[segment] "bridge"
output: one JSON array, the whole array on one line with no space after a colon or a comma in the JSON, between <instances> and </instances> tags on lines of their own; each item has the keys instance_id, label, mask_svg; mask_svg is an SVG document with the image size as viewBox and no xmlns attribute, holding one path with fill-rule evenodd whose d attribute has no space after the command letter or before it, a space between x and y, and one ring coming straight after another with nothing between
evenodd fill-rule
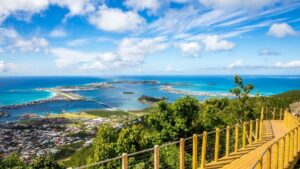
<instances>
[{"instance_id":1,"label":"bridge","mask_svg":"<svg viewBox=\"0 0 300 169\"><path fill-rule=\"evenodd\" d=\"M145 150L129 154L125 153L118 157L76 168L78 169L89 168L100 168L107 169L111 168L134 169L171 169L175 168L184 169L257 169L292 169L297 163L299 159L300 145L300 127L299 118L286 111L283 113L282 108L278 111L274 108L271 112L266 108L262 108L260 119L253 120L222 129L216 128L216 130L211 132L204 131L202 134L195 134L191 137L187 138L182 138L177 141L160 145L156 145L152 148Z\"/></svg>"}]
</instances>

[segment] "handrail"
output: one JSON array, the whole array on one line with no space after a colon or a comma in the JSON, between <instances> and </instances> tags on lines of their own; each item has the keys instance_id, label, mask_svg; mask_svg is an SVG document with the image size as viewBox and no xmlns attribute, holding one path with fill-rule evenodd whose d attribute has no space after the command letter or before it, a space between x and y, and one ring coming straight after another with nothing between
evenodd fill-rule
<instances>
[{"instance_id":1,"label":"handrail","mask_svg":"<svg viewBox=\"0 0 300 169\"><path fill-rule=\"evenodd\" d=\"M286 168L290 167L289 165L296 160L298 160L298 154L300 151L300 123L298 118L294 116L290 113L286 111L284 113L284 125L287 129L291 129L288 132L281 137L277 139L264 150L260 155L258 159L253 165L251 168L253 169L260 168L258 169L264 168L264 164L265 165L267 169L272 168ZM275 154L274 156L274 160L273 160L266 155ZM265 161L262 159L266 158ZM276 150L273 152L274 148ZM280 114L280 118L281 120L281 116ZM293 158L297 157L297 159Z\"/></svg>"},{"instance_id":2,"label":"handrail","mask_svg":"<svg viewBox=\"0 0 300 169\"><path fill-rule=\"evenodd\" d=\"M136 165L135 160L145 161L146 160L149 162L148 165L154 166L154 169L159 169L160 163L164 158L168 158L163 156L164 149L174 147L178 150L179 160L178 168L183 169L187 166L191 167L191 165L193 169L198 169L200 163L200 168L205 168L206 163L213 162L218 162L219 158L228 157L230 153L234 153L242 149L251 144L263 141L263 134L262 130L263 126L263 120L267 118L268 114L268 110L264 111L264 108L262 108L261 115L261 119L252 120L248 122L243 122L243 125L238 124L224 128L220 129L218 128L214 131L207 132L205 131L201 134L194 134L193 136L186 138L182 138L178 141L168 143L161 145L155 145L155 147L148 149L128 154L124 152L122 156L121 156L77 168L78 169L83 169L102 164L112 162L115 160L122 160L117 162L122 166L122 169L128 169L128 166ZM271 115L274 120L276 117L276 113L275 108ZM279 116L277 119L282 119L282 108ZM285 112L284 117L288 117ZM141 155L147 153L147 155Z\"/></svg>"}]
</instances>

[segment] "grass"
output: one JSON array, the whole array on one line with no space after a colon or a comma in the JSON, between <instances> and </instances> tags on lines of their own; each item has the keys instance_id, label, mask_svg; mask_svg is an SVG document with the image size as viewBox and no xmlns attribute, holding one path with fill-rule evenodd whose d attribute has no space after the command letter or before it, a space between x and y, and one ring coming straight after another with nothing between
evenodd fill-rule
<instances>
[{"instance_id":1,"label":"grass","mask_svg":"<svg viewBox=\"0 0 300 169\"><path fill-rule=\"evenodd\" d=\"M80 113L68 113L56 114L52 114L47 117L54 118L61 118L76 119L94 119L99 117L91 114L89 114L82 112Z\"/></svg>"},{"instance_id":2,"label":"grass","mask_svg":"<svg viewBox=\"0 0 300 169\"><path fill-rule=\"evenodd\" d=\"M85 111L86 114L98 117L105 117L116 116L125 115L129 115L129 113L122 110L89 110Z\"/></svg>"}]
</instances>

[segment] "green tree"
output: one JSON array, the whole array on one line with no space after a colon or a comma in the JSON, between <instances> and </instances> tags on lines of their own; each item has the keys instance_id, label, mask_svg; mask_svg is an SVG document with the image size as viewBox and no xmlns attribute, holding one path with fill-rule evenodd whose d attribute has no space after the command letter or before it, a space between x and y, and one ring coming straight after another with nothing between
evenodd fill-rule
<instances>
[{"instance_id":1,"label":"green tree","mask_svg":"<svg viewBox=\"0 0 300 169\"><path fill-rule=\"evenodd\" d=\"M236 97L236 100L233 100L235 104L236 103L238 109L237 113L240 121L245 121L254 117L252 107L250 103L250 94L251 92L254 88L255 87L251 84L244 85L243 80L240 76L236 75L234 77L235 86L237 86L229 91Z\"/></svg>"},{"instance_id":2,"label":"green tree","mask_svg":"<svg viewBox=\"0 0 300 169\"><path fill-rule=\"evenodd\" d=\"M58 164L54 159L52 156L40 156L42 157L38 157L34 159L32 163L31 163L29 168L32 169L63 169L63 167Z\"/></svg>"},{"instance_id":3,"label":"green tree","mask_svg":"<svg viewBox=\"0 0 300 169\"><path fill-rule=\"evenodd\" d=\"M176 139L180 137L185 137L189 136L198 129L197 126L197 121L199 113L199 109L200 109L198 100L194 98L189 96L185 96L175 101L174 103L170 104L164 101L158 103L159 110L157 113L151 114L146 118L147 124L156 129L160 134L162 141L168 141Z\"/></svg>"},{"instance_id":4,"label":"green tree","mask_svg":"<svg viewBox=\"0 0 300 169\"><path fill-rule=\"evenodd\" d=\"M5 158L0 160L0 169L23 169L28 168L26 164L22 161L17 153L12 153L11 155Z\"/></svg>"},{"instance_id":5,"label":"green tree","mask_svg":"<svg viewBox=\"0 0 300 169\"><path fill-rule=\"evenodd\" d=\"M93 143L94 155L93 153L92 161L95 162L107 159L114 157L118 155L116 151L116 142L118 134L117 130L112 127L112 126L108 124L104 124L99 127L97 135Z\"/></svg>"}]
</instances>

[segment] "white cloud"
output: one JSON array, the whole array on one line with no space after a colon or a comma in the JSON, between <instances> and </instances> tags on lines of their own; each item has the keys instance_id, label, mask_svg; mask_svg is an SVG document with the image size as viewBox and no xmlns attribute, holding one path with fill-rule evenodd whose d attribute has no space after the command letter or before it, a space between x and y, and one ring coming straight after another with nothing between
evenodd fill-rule
<instances>
[{"instance_id":1,"label":"white cloud","mask_svg":"<svg viewBox=\"0 0 300 169\"><path fill-rule=\"evenodd\" d=\"M48 47L48 42L47 40L43 38L39 38L33 37L34 38L23 40L25 39L16 39L14 42L14 44L10 45L8 48L15 50L20 50L22 52L39 52L44 49L46 50L47 45Z\"/></svg>"},{"instance_id":2,"label":"white cloud","mask_svg":"<svg viewBox=\"0 0 300 169\"><path fill-rule=\"evenodd\" d=\"M125 12L117 8L109 8L105 6L102 6L97 12L89 16L89 22L94 25L99 29L106 31L115 32L120 32L131 31L135 30L139 28L144 24L145 20L140 16L137 13L130 11Z\"/></svg>"},{"instance_id":3,"label":"white cloud","mask_svg":"<svg viewBox=\"0 0 300 169\"><path fill-rule=\"evenodd\" d=\"M43 50L47 51L48 42L45 38L35 37L35 36L31 38L24 38L20 36L18 32L13 29L9 28L11 29L0 28L0 37L8 50L9 51L13 52L17 50L17 51L26 52L39 52Z\"/></svg>"},{"instance_id":4,"label":"white cloud","mask_svg":"<svg viewBox=\"0 0 300 169\"><path fill-rule=\"evenodd\" d=\"M57 59L55 61L56 65L60 68L62 68L76 65L82 63L89 62L93 61L96 56L96 54L92 53L86 53L73 50L62 48L53 48L55 49L51 49L51 51Z\"/></svg>"},{"instance_id":5,"label":"white cloud","mask_svg":"<svg viewBox=\"0 0 300 169\"><path fill-rule=\"evenodd\" d=\"M271 36L278 37L276 38L281 38L283 37L296 35L297 33L291 26L285 23L274 23L276 24L272 24L267 34Z\"/></svg>"},{"instance_id":6,"label":"white cloud","mask_svg":"<svg viewBox=\"0 0 300 169\"><path fill-rule=\"evenodd\" d=\"M86 52L82 52L74 50L63 48L55 48L51 50L52 53L56 58L55 62L58 68L66 68L70 67L75 68L86 71L90 70L103 71L115 69L119 69L128 66L135 66L141 64L144 60L146 56L155 52L160 51L166 48L167 44L165 44L165 39L161 37L156 38L144 39L132 38L128 38L124 39L119 43L116 51L112 52L98 53Z\"/></svg>"},{"instance_id":7,"label":"white cloud","mask_svg":"<svg viewBox=\"0 0 300 169\"><path fill-rule=\"evenodd\" d=\"M191 56L195 57L199 56L200 51L202 47L201 46L199 43L195 42L183 42L175 44L175 46L179 47L179 48L185 57L186 56Z\"/></svg>"},{"instance_id":8,"label":"white cloud","mask_svg":"<svg viewBox=\"0 0 300 169\"><path fill-rule=\"evenodd\" d=\"M285 68L300 68L300 60L293 60L295 61L291 61L286 63L279 62L275 64L276 67Z\"/></svg>"},{"instance_id":9,"label":"white cloud","mask_svg":"<svg viewBox=\"0 0 300 169\"><path fill-rule=\"evenodd\" d=\"M235 44L231 42L224 40L221 39L217 36L219 35L209 35L211 36L207 36L203 39L203 43L206 50L210 51L214 51L229 50L235 47Z\"/></svg>"},{"instance_id":10,"label":"white cloud","mask_svg":"<svg viewBox=\"0 0 300 169\"><path fill-rule=\"evenodd\" d=\"M0 72L15 72L17 67L17 65L16 64L4 62L3 60L0 60Z\"/></svg>"},{"instance_id":11,"label":"white cloud","mask_svg":"<svg viewBox=\"0 0 300 169\"><path fill-rule=\"evenodd\" d=\"M1 0L0 3L0 23L5 20L8 16L12 15L16 15L18 13L26 14L26 15L30 16L33 14L38 13L48 8L49 5L56 5L61 7L68 8L69 10L68 16L78 15L82 15L86 13L90 12L94 10L94 7L90 0L75 0L77 1L71 0ZM22 17L26 19L29 17Z\"/></svg>"},{"instance_id":12,"label":"white cloud","mask_svg":"<svg viewBox=\"0 0 300 169\"><path fill-rule=\"evenodd\" d=\"M117 53L121 57L124 62L135 63L139 63L143 61L145 56L158 51L164 50L167 46L166 39L163 37L157 37L155 38L149 38L145 39L137 38L126 38L121 41L119 45Z\"/></svg>"},{"instance_id":13,"label":"white cloud","mask_svg":"<svg viewBox=\"0 0 300 169\"><path fill-rule=\"evenodd\" d=\"M132 8L133 10L140 11L147 9L153 12L155 12L160 8L160 4L161 5L159 0L142 0L144 1L136 0L126 0L125 3L126 6Z\"/></svg>"},{"instance_id":14,"label":"white cloud","mask_svg":"<svg viewBox=\"0 0 300 169\"><path fill-rule=\"evenodd\" d=\"M232 69L233 68L238 68L242 67L242 62L243 64L242 60L237 60L235 61L229 65L228 64L228 68Z\"/></svg>"},{"instance_id":15,"label":"white cloud","mask_svg":"<svg viewBox=\"0 0 300 169\"><path fill-rule=\"evenodd\" d=\"M261 49L258 51L258 55L263 56L277 56L283 54L280 52L272 49L264 48L262 49Z\"/></svg>"},{"instance_id":16,"label":"white cloud","mask_svg":"<svg viewBox=\"0 0 300 169\"><path fill-rule=\"evenodd\" d=\"M68 34L63 30L64 29L58 28L56 29L55 29L50 32L50 36L53 37L64 37Z\"/></svg>"},{"instance_id":17,"label":"white cloud","mask_svg":"<svg viewBox=\"0 0 300 169\"><path fill-rule=\"evenodd\" d=\"M164 70L164 72L170 73L179 72L182 70L174 68L172 65L167 65Z\"/></svg>"},{"instance_id":18,"label":"white cloud","mask_svg":"<svg viewBox=\"0 0 300 169\"><path fill-rule=\"evenodd\" d=\"M89 39L85 38L79 38L81 39L77 39L71 40L67 42L67 46L72 46L70 47L79 46L85 45L89 43Z\"/></svg>"},{"instance_id":19,"label":"white cloud","mask_svg":"<svg viewBox=\"0 0 300 169\"><path fill-rule=\"evenodd\" d=\"M241 0L199 0L199 2L205 5L205 6L217 9L229 10L242 9L251 9L249 10L258 9L267 6L272 5L279 0L249 0L245 1Z\"/></svg>"}]
</instances>

